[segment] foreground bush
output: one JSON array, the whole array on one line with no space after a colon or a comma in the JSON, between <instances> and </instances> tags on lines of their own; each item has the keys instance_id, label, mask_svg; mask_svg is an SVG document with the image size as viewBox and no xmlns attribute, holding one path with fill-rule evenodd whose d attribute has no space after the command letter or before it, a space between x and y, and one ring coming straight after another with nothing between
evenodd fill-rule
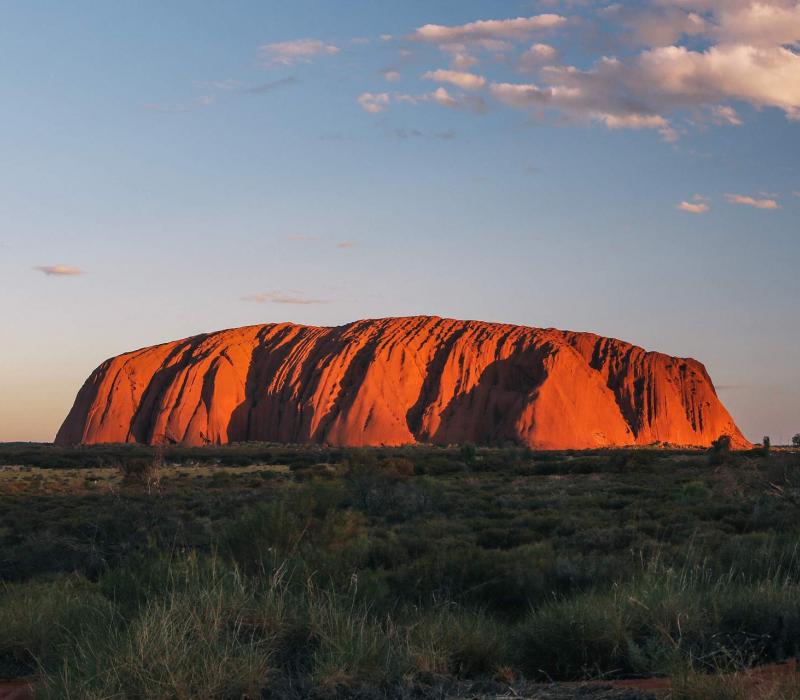
<instances>
[{"instance_id":1,"label":"foreground bush","mask_svg":"<svg viewBox=\"0 0 800 700\"><path fill-rule=\"evenodd\" d=\"M506 660L506 629L482 615L449 605L379 617L352 592L317 587L312 581L293 581L287 569L279 567L263 577L249 578L217 559L191 558L152 568L161 574L145 579L149 596L144 599L131 583L136 577L114 576L98 585L75 577L33 585L6 587L0 599L0 656L15 655L40 672L42 697L71 698L226 698L257 697L263 688L290 686L332 688L342 685L394 685L410 679L446 676L471 677L490 675Z\"/></svg>"},{"instance_id":2,"label":"foreground bush","mask_svg":"<svg viewBox=\"0 0 800 700\"><path fill-rule=\"evenodd\" d=\"M783 660L800 653L800 582L776 572L759 581L738 580L730 576L716 576L704 567L690 567L677 571L655 566L647 569L636 580L616 585L610 591L586 593L545 604L531 613L518 630L519 665L529 675L567 679L596 675L648 675L668 673L689 663L706 671L740 668L767 661Z\"/></svg>"},{"instance_id":3,"label":"foreground bush","mask_svg":"<svg viewBox=\"0 0 800 700\"><path fill-rule=\"evenodd\" d=\"M62 577L46 583L6 586L0 595L0 658L13 658L39 670L44 698L227 698L256 697L266 688L280 698L287 688L317 689L357 686L387 687L439 678L485 678L520 671L529 677L571 679L587 677L663 674L683 671L734 671L758 662L795 655L800 637L800 585L777 575L761 583L715 576L705 569L670 570L651 565L635 580L612 588L546 602L520 621L502 621L454 602L398 609L393 613L377 613L357 595L355 587L337 588L296 577L283 565L251 578L218 558L188 557L152 568L145 597L120 574L96 585L78 577ZM679 697L736 697L731 695L692 695L705 677L684 673Z\"/></svg>"},{"instance_id":4,"label":"foreground bush","mask_svg":"<svg viewBox=\"0 0 800 700\"><path fill-rule=\"evenodd\" d=\"M72 649L76 639L91 638L104 639L115 627L115 611L112 604L84 579L76 576L64 576L47 583L0 585L0 659L5 667L22 675L33 670L41 664L51 667Z\"/></svg>"}]
</instances>

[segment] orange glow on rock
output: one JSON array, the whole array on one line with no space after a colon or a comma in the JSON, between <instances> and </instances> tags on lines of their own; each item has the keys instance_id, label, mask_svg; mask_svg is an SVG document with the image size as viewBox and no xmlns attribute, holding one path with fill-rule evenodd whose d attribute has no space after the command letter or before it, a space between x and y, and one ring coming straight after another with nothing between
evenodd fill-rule
<instances>
[{"instance_id":1,"label":"orange glow on rock","mask_svg":"<svg viewBox=\"0 0 800 700\"><path fill-rule=\"evenodd\" d=\"M676 358L592 334L432 317L410 317L360 321L334 328L281 324L259 325L201 335L120 355L103 363L86 381L55 440L62 444L117 442L213 444L250 440L359 446L427 443L519 444L540 449L571 449L666 443L706 447L721 434L730 434L735 447L749 445L718 398L704 366L695 360Z\"/></svg>"}]
</instances>

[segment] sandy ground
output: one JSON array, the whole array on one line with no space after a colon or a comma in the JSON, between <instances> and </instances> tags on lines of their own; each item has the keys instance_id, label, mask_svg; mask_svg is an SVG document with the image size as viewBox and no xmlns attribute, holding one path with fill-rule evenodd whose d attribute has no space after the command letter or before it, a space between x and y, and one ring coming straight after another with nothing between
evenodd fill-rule
<instances>
[{"instance_id":1,"label":"sandy ground","mask_svg":"<svg viewBox=\"0 0 800 700\"><path fill-rule=\"evenodd\" d=\"M0 681L0 700L31 700L34 696L32 685L26 681Z\"/></svg>"},{"instance_id":2,"label":"sandy ground","mask_svg":"<svg viewBox=\"0 0 800 700\"><path fill-rule=\"evenodd\" d=\"M532 700L660 700L669 698L671 687L669 678L644 678L596 683L556 683L550 684L516 683L510 684L493 681L475 682L460 682L424 689L420 688L401 690L394 695L387 696L373 688L353 689L344 689L329 691L318 697L342 700L377 700L388 697L398 700L412 699L421 700L428 698L438 700ZM747 697L751 700L758 700L769 696L770 691L776 684L786 680L800 681L797 662L793 660L782 664L773 664L755 668L737 675L748 690ZM24 681L0 681L0 700L32 700L35 696L30 682ZM266 696L278 700L282 695L281 690L274 690Z\"/></svg>"}]
</instances>

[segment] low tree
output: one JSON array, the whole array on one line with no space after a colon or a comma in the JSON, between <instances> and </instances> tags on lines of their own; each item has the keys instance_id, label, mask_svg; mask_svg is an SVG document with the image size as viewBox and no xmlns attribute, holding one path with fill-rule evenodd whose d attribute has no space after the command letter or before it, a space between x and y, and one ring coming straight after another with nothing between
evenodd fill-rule
<instances>
[{"instance_id":1,"label":"low tree","mask_svg":"<svg viewBox=\"0 0 800 700\"><path fill-rule=\"evenodd\" d=\"M778 464L772 464L766 472L765 478L768 488L768 493L799 510L800 510L800 464L794 456L780 460Z\"/></svg>"},{"instance_id":2,"label":"low tree","mask_svg":"<svg viewBox=\"0 0 800 700\"><path fill-rule=\"evenodd\" d=\"M160 492L161 482L161 473L165 463L163 445L158 444L155 449L151 458L134 456L129 458L123 457L118 465L118 469L123 478L123 484L141 486L145 488L148 494L155 492Z\"/></svg>"},{"instance_id":3,"label":"low tree","mask_svg":"<svg viewBox=\"0 0 800 700\"><path fill-rule=\"evenodd\" d=\"M716 466L724 462L731 449L731 438L729 435L723 434L711 443L711 446L709 452L709 466Z\"/></svg>"},{"instance_id":4,"label":"low tree","mask_svg":"<svg viewBox=\"0 0 800 700\"><path fill-rule=\"evenodd\" d=\"M792 444L796 447L800 447L800 433L796 434L792 437Z\"/></svg>"},{"instance_id":5,"label":"low tree","mask_svg":"<svg viewBox=\"0 0 800 700\"><path fill-rule=\"evenodd\" d=\"M467 466L472 466L476 459L477 454L477 450L475 445L471 443L465 443L461 445L460 452L462 458L464 462Z\"/></svg>"}]
</instances>

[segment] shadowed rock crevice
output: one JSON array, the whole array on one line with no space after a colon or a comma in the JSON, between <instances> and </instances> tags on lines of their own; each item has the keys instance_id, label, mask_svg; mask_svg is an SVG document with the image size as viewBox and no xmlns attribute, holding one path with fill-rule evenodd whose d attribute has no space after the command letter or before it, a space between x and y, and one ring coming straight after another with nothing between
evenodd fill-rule
<instances>
[{"instance_id":1,"label":"shadowed rock crevice","mask_svg":"<svg viewBox=\"0 0 800 700\"><path fill-rule=\"evenodd\" d=\"M438 395L444 367L456 343L465 333L466 328L459 328L442 341L440 346L436 350L432 360L424 369L424 379L418 400L406 413L406 421L410 432L419 440L423 442L431 440L431 436L423 429L423 417L425 413L431 406L434 397Z\"/></svg>"},{"instance_id":2,"label":"shadowed rock crevice","mask_svg":"<svg viewBox=\"0 0 800 700\"><path fill-rule=\"evenodd\" d=\"M131 442L150 443L162 441L179 442L184 436L154 435L155 427L163 401L165 393L171 388L182 367L189 363L194 350L206 339L208 335L200 335L176 345L163 360L160 367L151 377L139 401L130 424L130 430ZM136 357L132 357L125 364L136 364ZM109 393L109 400L114 397Z\"/></svg>"},{"instance_id":3,"label":"shadowed rock crevice","mask_svg":"<svg viewBox=\"0 0 800 700\"><path fill-rule=\"evenodd\" d=\"M502 445L507 443L526 444L518 429L518 424L526 408L531 401L535 401L535 393L548 376L544 361L550 348L530 348L507 359L494 361L486 367L476 385L468 391L453 398L442 413L440 426L431 442L444 444L471 442L489 445Z\"/></svg>"}]
</instances>

